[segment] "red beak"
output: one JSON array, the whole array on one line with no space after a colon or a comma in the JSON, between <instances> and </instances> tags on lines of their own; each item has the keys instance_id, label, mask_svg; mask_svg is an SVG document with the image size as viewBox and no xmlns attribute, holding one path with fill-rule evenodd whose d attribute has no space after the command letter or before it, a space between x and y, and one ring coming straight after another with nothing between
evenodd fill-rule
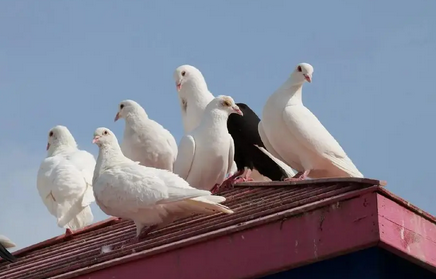
<instances>
[{"instance_id":1,"label":"red beak","mask_svg":"<svg viewBox=\"0 0 436 279\"><path fill-rule=\"evenodd\" d=\"M179 84L176 84L177 91L180 91L181 89L181 85L182 87L181 83L177 83Z\"/></svg>"},{"instance_id":2,"label":"red beak","mask_svg":"<svg viewBox=\"0 0 436 279\"><path fill-rule=\"evenodd\" d=\"M94 144L98 141L100 137L99 136L95 136L92 142Z\"/></svg>"},{"instance_id":3,"label":"red beak","mask_svg":"<svg viewBox=\"0 0 436 279\"><path fill-rule=\"evenodd\" d=\"M311 83L311 77L310 76L305 74L304 76L307 82Z\"/></svg>"},{"instance_id":4,"label":"red beak","mask_svg":"<svg viewBox=\"0 0 436 279\"><path fill-rule=\"evenodd\" d=\"M238 108L240 107L235 107L233 108L236 113L242 116L243 116L243 115L242 111Z\"/></svg>"},{"instance_id":5,"label":"red beak","mask_svg":"<svg viewBox=\"0 0 436 279\"><path fill-rule=\"evenodd\" d=\"M120 117L119 112L118 112L115 117L114 122L116 122L119 118Z\"/></svg>"}]
</instances>

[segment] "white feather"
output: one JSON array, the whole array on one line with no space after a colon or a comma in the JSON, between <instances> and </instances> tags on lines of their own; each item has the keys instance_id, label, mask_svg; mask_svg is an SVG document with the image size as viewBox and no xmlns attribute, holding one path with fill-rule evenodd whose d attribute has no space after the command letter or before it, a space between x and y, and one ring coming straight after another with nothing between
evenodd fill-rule
<instances>
[{"instance_id":1,"label":"white feather","mask_svg":"<svg viewBox=\"0 0 436 279\"><path fill-rule=\"evenodd\" d=\"M182 118L185 134L190 134L194 129L198 127L200 123L207 105L214 99L214 95L209 90L205 79L200 71L196 68L190 65L182 65L175 70L174 77L176 84L181 84L181 88L178 93L179 101L181 108ZM237 171L237 166L234 161L227 175L231 175ZM181 76L183 72L185 72L185 76Z\"/></svg>"},{"instance_id":2,"label":"white feather","mask_svg":"<svg viewBox=\"0 0 436 279\"><path fill-rule=\"evenodd\" d=\"M209 191L199 190L192 187L184 180L170 171L143 166L137 164L123 155L114 134L106 128L97 128L95 135L102 135L98 144L100 148L94 177L95 181L93 188L97 203L106 214L127 219L133 220L137 227L137 235L144 226L164 225L177 219L197 213L210 214L221 212L229 214L234 212L219 203L225 201L225 197L213 197ZM102 130L109 131L109 135L103 135Z\"/></svg>"},{"instance_id":3,"label":"white feather","mask_svg":"<svg viewBox=\"0 0 436 279\"><path fill-rule=\"evenodd\" d=\"M298 171L310 170L309 176L314 178L323 177L363 177L339 144L321 123L313 113L302 104L302 86L305 80L304 74L311 76L313 72L313 68L308 64L303 63L298 66L302 66L302 71L296 70L291 76L268 100L263 109L262 121L259 125L259 132L264 143L268 150L272 151L271 153Z\"/></svg>"},{"instance_id":4,"label":"white feather","mask_svg":"<svg viewBox=\"0 0 436 279\"><path fill-rule=\"evenodd\" d=\"M58 126L51 130L55 136L66 138L66 142L56 141L52 142L47 156L42 162L39 169L37 179L37 188L42 200L50 213L56 217L58 226L62 228L68 228L74 230L82 228L93 222L93 216L90 205L94 200L92 185L92 181L95 162L94 158L90 153L78 149L73 137L69 132L66 127Z\"/></svg>"},{"instance_id":5,"label":"white feather","mask_svg":"<svg viewBox=\"0 0 436 279\"><path fill-rule=\"evenodd\" d=\"M3 235L0 235L0 244L4 246L6 248L11 248L16 247L16 244L10 240L10 239Z\"/></svg>"},{"instance_id":6,"label":"white feather","mask_svg":"<svg viewBox=\"0 0 436 279\"><path fill-rule=\"evenodd\" d=\"M182 178L186 179L191 171L192 166L196 149L194 137L190 135L186 135L182 137L179 146L179 150L178 155L174 164L174 173L178 174Z\"/></svg>"},{"instance_id":7,"label":"white feather","mask_svg":"<svg viewBox=\"0 0 436 279\"><path fill-rule=\"evenodd\" d=\"M149 118L144 109L136 102L130 100L126 100L121 103L124 108L120 110L119 114L125 118L125 124L124 135L121 147L124 155L132 160L141 162L140 164L151 167L172 171L174 162L177 156L178 149L177 144L172 134L160 124Z\"/></svg>"},{"instance_id":8,"label":"white feather","mask_svg":"<svg viewBox=\"0 0 436 279\"><path fill-rule=\"evenodd\" d=\"M216 184L221 185L232 166L234 159L234 142L227 129L227 120L230 112L223 108L219 107L222 100L223 96L219 96L209 103L202 118L200 125L189 134L184 136L180 142L179 153L174 166L174 172L187 181L192 186L198 189L211 190Z\"/></svg>"}]
</instances>

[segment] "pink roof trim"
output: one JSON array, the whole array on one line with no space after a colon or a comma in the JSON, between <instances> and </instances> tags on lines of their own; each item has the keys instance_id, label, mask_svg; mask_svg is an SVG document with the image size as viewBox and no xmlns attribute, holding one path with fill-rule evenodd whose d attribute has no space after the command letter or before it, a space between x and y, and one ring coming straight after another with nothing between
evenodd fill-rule
<instances>
[{"instance_id":1,"label":"pink roof trim","mask_svg":"<svg viewBox=\"0 0 436 279\"><path fill-rule=\"evenodd\" d=\"M306 264L368 247L379 245L426 268L436 272L436 218L380 187L377 180L355 178L351 179L321 179L292 183L245 183L223 194L228 198L226 204L237 209L235 215L187 218L151 235L148 239L137 245L118 248L107 254L95 253L99 246L109 244L114 245L133 236L134 228L129 222L112 218L93 225L77 233L75 238L57 237L18 251L19 261L15 264L6 264L0 261L0 277L21 278L81 278L96 279L114 276L121 278L142 278L146 272L148 278L192 277L197 278L243 278L261 275Z\"/></svg>"}]
</instances>

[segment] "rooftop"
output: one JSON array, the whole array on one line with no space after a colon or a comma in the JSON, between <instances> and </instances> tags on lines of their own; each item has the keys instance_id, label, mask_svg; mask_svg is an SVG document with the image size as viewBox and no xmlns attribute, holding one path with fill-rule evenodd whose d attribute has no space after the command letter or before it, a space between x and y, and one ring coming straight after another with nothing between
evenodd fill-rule
<instances>
[{"instance_id":1,"label":"rooftop","mask_svg":"<svg viewBox=\"0 0 436 279\"><path fill-rule=\"evenodd\" d=\"M301 265L370 246L379 245L413 261L428 269L436 269L436 219L381 187L383 183L377 180L356 178L337 179L322 179L294 182L242 183L220 194L228 197L225 203L236 212L231 215L195 216L178 221L162 229L151 232L145 240L137 244L121 246L135 236L135 227L132 221L111 218L92 225L76 233L72 238L56 237L12 253L19 258L15 263L0 261L0 278L14 279L63 278L91 278L84 275L92 273L93 279L107 278L113 268L122 268L126 278L143 278L138 273L138 268L147 272L148 278L174 278L176 273L181 278L201 277L201 271L193 269L191 263L201 266L210 266L209 270L217 271L212 276L209 272L208 278L247 278L247 263L254 263L250 276L264 274L269 270Z\"/></svg>"}]
</instances>

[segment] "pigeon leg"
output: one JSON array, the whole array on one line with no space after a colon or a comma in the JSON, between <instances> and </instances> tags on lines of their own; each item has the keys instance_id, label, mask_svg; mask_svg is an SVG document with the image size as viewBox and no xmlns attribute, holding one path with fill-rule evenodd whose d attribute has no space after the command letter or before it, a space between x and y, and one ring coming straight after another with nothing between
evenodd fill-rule
<instances>
[{"instance_id":1,"label":"pigeon leg","mask_svg":"<svg viewBox=\"0 0 436 279\"><path fill-rule=\"evenodd\" d=\"M66 237L74 235L73 234L73 233L71 229L67 228L65 234Z\"/></svg>"},{"instance_id":2,"label":"pigeon leg","mask_svg":"<svg viewBox=\"0 0 436 279\"><path fill-rule=\"evenodd\" d=\"M246 168L241 176L237 177L234 181L233 183L235 184L238 183L244 182L255 181L250 177L248 176L250 176L252 171L250 170L252 169Z\"/></svg>"},{"instance_id":3,"label":"pigeon leg","mask_svg":"<svg viewBox=\"0 0 436 279\"><path fill-rule=\"evenodd\" d=\"M213 194L214 194L218 193L220 189L219 190L220 186L219 184L215 184L214 187L209 191Z\"/></svg>"},{"instance_id":4,"label":"pigeon leg","mask_svg":"<svg viewBox=\"0 0 436 279\"><path fill-rule=\"evenodd\" d=\"M305 180L310 172L310 170L306 170L303 172L298 172L294 177L290 178L287 178L283 180L285 181L300 181Z\"/></svg>"},{"instance_id":5,"label":"pigeon leg","mask_svg":"<svg viewBox=\"0 0 436 279\"><path fill-rule=\"evenodd\" d=\"M147 235L153 230L157 228L157 225L152 225L154 226L149 226L142 229L139 235L136 237L138 241L143 239L146 238Z\"/></svg>"},{"instance_id":6,"label":"pigeon leg","mask_svg":"<svg viewBox=\"0 0 436 279\"><path fill-rule=\"evenodd\" d=\"M242 172L240 171L238 171L233 174L233 175L229 177L220 185L216 184L212 189L211 192L215 194L223 190L228 189L232 189L235 182L236 178L242 174Z\"/></svg>"},{"instance_id":7,"label":"pigeon leg","mask_svg":"<svg viewBox=\"0 0 436 279\"><path fill-rule=\"evenodd\" d=\"M126 243L121 246L123 247L127 245L131 245L139 243L141 240L145 239L148 234L158 226L156 225L152 225L154 226L150 226L142 228L138 235Z\"/></svg>"}]
</instances>

